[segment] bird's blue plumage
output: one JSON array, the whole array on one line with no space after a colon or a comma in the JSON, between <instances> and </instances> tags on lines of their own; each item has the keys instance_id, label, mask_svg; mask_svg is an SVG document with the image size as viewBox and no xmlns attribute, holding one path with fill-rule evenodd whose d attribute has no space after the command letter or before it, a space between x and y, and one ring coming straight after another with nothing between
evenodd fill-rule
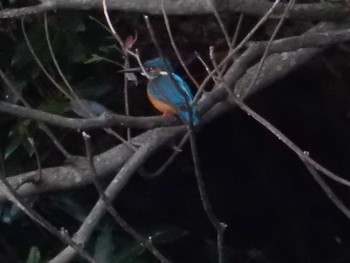
<instances>
[{"instance_id":1,"label":"bird's blue plumage","mask_svg":"<svg viewBox=\"0 0 350 263\"><path fill-rule=\"evenodd\" d=\"M193 100L193 96L190 89L188 85L181 77L174 73L171 73L172 77L166 72L161 72L164 74L159 74L152 79L149 80L148 87L148 93L152 96L159 100L176 108L178 113L181 118L187 122L191 121L190 115L190 111L192 111L192 121L195 126L199 121L198 112L195 108L191 108L190 106Z\"/></svg>"},{"instance_id":2,"label":"bird's blue plumage","mask_svg":"<svg viewBox=\"0 0 350 263\"><path fill-rule=\"evenodd\" d=\"M174 70L169 60L165 58L158 57L147 61L143 64L144 68L135 68L119 71L122 72L140 72L149 79L147 88L148 96L153 106L165 115L174 114L178 115L186 122L190 122L194 125L199 124L199 112L192 104L193 100L193 96L188 85L181 77L174 73ZM147 72L142 72L144 70Z\"/></svg>"}]
</instances>

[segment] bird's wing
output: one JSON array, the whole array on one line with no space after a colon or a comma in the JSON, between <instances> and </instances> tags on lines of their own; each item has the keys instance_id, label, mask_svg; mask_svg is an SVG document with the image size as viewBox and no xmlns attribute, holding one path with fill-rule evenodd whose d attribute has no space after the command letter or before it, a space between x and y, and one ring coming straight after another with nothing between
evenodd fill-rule
<instances>
[{"instance_id":1,"label":"bird's wing","mask_svg":"<svg viewBox=\"0 0 350 263\"><path fill-rule=\"evenodd\" d=\"M188 85L182 78L177 75L173 73L173 79L170 78L170 76L166 75L159 76L159 77L150 81L148 88L148 92L153 96L162 101L166 103L170 103L176 106L181 107L186 104L186 98L190 104L193 97L191 93L190 89ZM176 86L175 81L177 84Z\"/></svg>"},{"instance_id":2,"label":"bird's wing","mask_svg":"<svg viewBox=\"0 0 350 263\"><path fill-rule=\"evenodd\" d=\"M179 84L178 86L183 90L190 102L192 101L193 96L191 92L190 88L186 82L180 77L174 73L172 73L172 75L175 81Z\"/></svg>"}]
</instances>

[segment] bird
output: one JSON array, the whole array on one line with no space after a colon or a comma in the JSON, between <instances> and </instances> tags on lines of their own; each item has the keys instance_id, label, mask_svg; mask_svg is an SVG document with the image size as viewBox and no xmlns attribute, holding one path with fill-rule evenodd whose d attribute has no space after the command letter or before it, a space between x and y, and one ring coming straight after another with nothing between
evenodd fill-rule
<instances>
[{"instance_id":1,"label":"bird","mask_svg":"<svg viewBox=\"0 0 350 263\"><path fill-rule=\"evenodd\" d=\"M132 68L119 71L120 72L139 72L148 78L147 89L147 96L153 106L165 116L173 115L177 115L187 124L191 123L196 126L199 122L199 113L197 109L191 105L193 101L193 95L189 86L184 79L175 73L170 61L167 58L157 57L143 63L144 71L141 67L137 68Z\"/></svg>"}]
</instances>

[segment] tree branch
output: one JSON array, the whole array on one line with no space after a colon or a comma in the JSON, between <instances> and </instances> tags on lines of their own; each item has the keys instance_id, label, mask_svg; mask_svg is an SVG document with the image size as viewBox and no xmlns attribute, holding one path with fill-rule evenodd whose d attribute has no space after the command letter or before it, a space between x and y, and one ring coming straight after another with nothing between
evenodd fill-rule
<instances>
[{"instance_id":1,"label":"tree branch","mask_svg":"<svg viewBox=\"0 0 350 263\"><path fill-rule=\"evenodd\" d=\"M37 173L37 171L32 171L30 172L8 177L7 179L12 186L16 189L19 195L26 196L37 195L43 193L67 190L83 186L91 183L91 172L85 157L82 158L76 157L74 161L74 166L72 163L57 167L42 169L42 176L40 184L26 183L27 178L33 178L33 175ZM121 144L105 152L94 157L94 163L96 168L96 172L99 177L104 177L120 169L132 155L133 151L125 144ZM133 142L140 144L146 143L154 131L148 131L134 138ZM6 197L0 193L0 202L6 201Z\"/></svg>"},{"instance_id":2,"label":"tree branch","mask_svg":"<svg viewBox=\"0 0 350 263\"><path fill-rule=\"evenodd\" d=\"M132 176L151 155L162 146L170 140L168 139L186 131L184 127L173 127L171 128L160 128L152 131L148 139L131 157L111 182L104 193L107 198L111 201L116 198L117 194L123 189ZM75 241L82 245L89 237L97 224L101 218L105 213L107 208L102 198L100 198L88 215L78 231L74 234ZM66 262L72 259L76 253L71 247L67 247L53 259L49 263L57 263ZM162 258L161 262L170 262L166 259Z\"/></svg>"},{"instance_id":3,"label":"tree branch","mask_svg":"<svg viewBox=\"0 0 350 263\"><path fill-rule=\"evenodd\" d=\"M80 130L99 129L114 126L127 127L145 129L150 129L162 126L170 126L181 122L176 122L174 117L162 117L158 116L150 117L139 117L127 116L118 114L106 113L98 117L85 119L81 118L69 118L58 115L24 107L1 101L0 102L0 112L15 116L22 118L27 118L32 120L41 121L59 127Z\"/></svg>"},{"instance_id":4,"label":"tree branch","mask_svg":"<svg viewBox=\"0 0 350 263\"><path fill-rule=\"evenodd\" d=\"M80 10L97 9L102 9L102 1L98 0L42 0L41 4L34 6L19 8L0 10L0 19L9 18L17 18L26 15L38 14L47 11L52 11L60 9L76 9ZM288 19L315 21L316 20L324 20L333 21L345 19L350 15L350 9L340 4L317 3L311 4L298 4L293 7L287 17ZM241 13L254 16L263 16L272 6L272 2L257 0L226 0L224 1L216 1L216 9L220 12L230 12ZM208 14L212 13L212 6L208 1L188 0L179 0L175 1L167 0L163 4L168 15L193 15ZM161 0L150 0L146 1L134 0L122 1L114 0L110 0L106 2L109 10L115 10L131 12L135 12L162 15ZM273 15L280 15L285 8L285 4L279 4Z\"/></svg>"}]
</instances>

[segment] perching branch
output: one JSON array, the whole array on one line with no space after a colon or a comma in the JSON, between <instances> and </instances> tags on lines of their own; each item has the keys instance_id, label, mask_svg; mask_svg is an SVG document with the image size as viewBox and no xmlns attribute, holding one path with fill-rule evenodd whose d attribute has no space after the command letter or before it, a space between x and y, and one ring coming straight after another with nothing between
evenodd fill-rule
<instances>
[{"instance_id":1,"label":"perching branch","mask_svg":"<svg viewBox=\"0 0 350 263\"><path fill-rule=\"evenodd\" d=\"M10 115L22 118L27 118L34 120L41 121L55 126L77 130L81 130L98 129L115 126L136 128L143 129L151 129L156 127L173 125L180 122L176 122L176 118L172 117L140 117L128 116L117 114L112 114L106 113L98 117L85 119L79 118L70 118L37 110L24 107L1 101L0 102L0 112L10 114Z\"/></svg>"}]
</instances>

